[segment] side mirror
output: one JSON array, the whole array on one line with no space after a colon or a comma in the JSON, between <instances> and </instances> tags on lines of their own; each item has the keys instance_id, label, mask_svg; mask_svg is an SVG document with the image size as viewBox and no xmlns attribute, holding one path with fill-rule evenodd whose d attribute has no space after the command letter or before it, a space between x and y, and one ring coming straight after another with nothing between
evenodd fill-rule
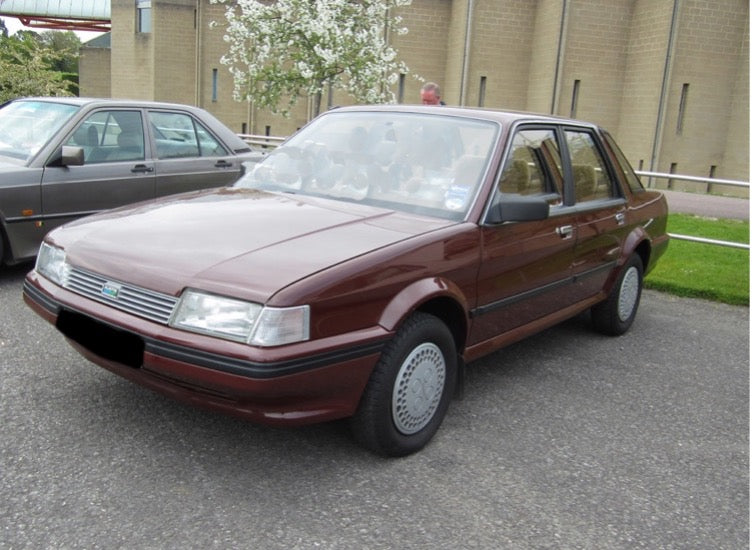
<instances>
[{"instance_id":1,"label":"side mirror","mask_svg":"<svg viewBox=\"0 0 754 550\"><path fill-rule=\"evenodd\" d=\"M506 222L518 222L544 220L548 218L550 207L546 199L540 196L530 196L506 193L502 193L497 196L495 201L491 206L484 221L489 224L498 224Z\"/></svg>"},{"instance_id":2,"label":"side mirror","mask_svg":"<svg viewBox=\"0 0 754 550\"><path fill-rule=\"evenodd\" d=\"M85 161L83 148L75 146L62 146L62 158L61 162L63 166L77 166L84 165Z\"/></svg>"},{"instance_id":3,"label":"side mirror","mask_svg":"<svg viewBox=\"0 0 754 550\"><path fill-rule=\"evenodd\" d=\"M84 151L82 147L74 146L69 146L63 145L60 150L56 151L56 152L47 164L47 166L80 166L85 164Z\"/></svg>"}]
</instances>

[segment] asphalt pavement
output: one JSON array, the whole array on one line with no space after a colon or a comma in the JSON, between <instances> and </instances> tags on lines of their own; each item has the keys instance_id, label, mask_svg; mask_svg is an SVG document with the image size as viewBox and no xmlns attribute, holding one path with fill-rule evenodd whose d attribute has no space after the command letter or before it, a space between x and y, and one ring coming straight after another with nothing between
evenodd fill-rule
<instances>
[{"instance_id":1,"label":"asphalt pavement","mask_svg":"<svg viewBox=\"0 0 754 550\"><path fill-rule=\"evenodd\" d=\"M596 335L583 315L471 364L465 398L454 402L437 436L423 451L403 459L380 459L355 446L342 422L289 430L265 428L187 407L124 381L78 356L52 327L32 313L21 301L22 278L27 267L0 270L0 549L152 548L335 549L734 549L749 547L749 309L646 291L633 328L618 339Z\"/></svg>"},{"instance_id":2,"label":"asphalt pavement","mask_svg":"<svg viewBox=\"0 0 754 550\"><path fill-rule=\"evenodd\" d=\"M678 191L662 190L667 200L670 212L681 213L687 213L711 217L750 220L750 199Z\"/></svg>"}]
</instances>

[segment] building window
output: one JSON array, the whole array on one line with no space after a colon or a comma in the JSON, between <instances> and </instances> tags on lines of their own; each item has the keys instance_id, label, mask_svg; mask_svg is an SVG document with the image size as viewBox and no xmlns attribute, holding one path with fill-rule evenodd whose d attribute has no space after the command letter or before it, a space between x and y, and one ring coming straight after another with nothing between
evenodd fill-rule
<instances>
[{"instance_id":1,"label":"building window","mask_svg":"<svg viewBox=\"0 0 754 550\"><path fill-rule=\"evenodd\" d=\"M213 67L212 72L212 102L216 102L218 94L218 69Z\"/></svg>"},{"instance_id":2,"label":"building window","mask_svg":"<svg viewBox=\"0 0 754 550\"><path fill-rule=\"evenodd\" d=\"M670 164L669 174L675 174L677 173L677 169L678 163L674 162ZM667 185L667 189L672 190L674 185L674 181L671 177L670 179L669 177Z\"/></svg>"},{"instance_id":3,"label":"building window","mask_svg":"<svg viewBox=\"0 0 754 550\"><path fill-rule=\"evenodd\" d=\"M151 33L152 27L151 0L136 0L137 22L137 33Z\"/></svg>"},{"instance_id":4,"label":"building window","mask_svg":"<svg viewBox=\"0 0 754 550\"><path fill-rule=\"evenodd\" d=\"M577 79L578 80L574 80L570 112L570 118L576 118L580 88L581 81Z\"/></svg>"},{"instance_id":5,"label":"building window","mask_svg":"<svg viewBox=\"0 0 754 550\"><path fill-rule=\"evenodd\" d=\"M684 83L682 87L680 99L679 104L679 110L677 123L676 130L676 135L682 135L684 122L688 94L689 90L689 83Z\"/></svg>"},{"instance_id":6,"label":"building window","mask_svg":"<svg viewBox=\"0 0 754 550\"><path fill-rule=\"evenodd\" d=\"M480 79L478 106L479 108L484 107L486 93L486 89L487 77L485 76L481 76Z\"/></svg>"},{"instance_id":7,"label":"building window","mask_svg":"<svg viewBox=\"0 0 754 550\"><path fill-rule=\"evenodd\" d=\"M404 103L405 93L405 86L406 74L400 72L399 76L398 95L398 103L400 104Z\"/></svg>"}]
</instances>

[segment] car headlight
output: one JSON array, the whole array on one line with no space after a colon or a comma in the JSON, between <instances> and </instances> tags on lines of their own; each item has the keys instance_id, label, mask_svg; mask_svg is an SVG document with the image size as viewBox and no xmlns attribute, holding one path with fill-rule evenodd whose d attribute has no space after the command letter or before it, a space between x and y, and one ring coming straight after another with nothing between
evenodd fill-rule
<instances>
[{"instance_id":1,"label":"car headlight","mask_svg":"<svg viewBox=\"0 0 754 550\"><path fill-rule=\"evenodd\" d=\"M68 278L69 266L66 260L66 254L64 250L60 248L52 246L46 243L42 243L37 257L35 270L42 275L58 285L63 286Z\"/></svg>"},{"instance_id":2,"label":"car headlight","mask_svg":"<svg viewBox=\"0 0 754 550\"><path fill-rule=\"evenodd\" d=\"M250 302L205 293L188 289L183 295L169 323L172 327L265 347L274 346L307 340L309 336L309 306L300 306L289 308L273 308Z\"/></svg>"}]
</instances>

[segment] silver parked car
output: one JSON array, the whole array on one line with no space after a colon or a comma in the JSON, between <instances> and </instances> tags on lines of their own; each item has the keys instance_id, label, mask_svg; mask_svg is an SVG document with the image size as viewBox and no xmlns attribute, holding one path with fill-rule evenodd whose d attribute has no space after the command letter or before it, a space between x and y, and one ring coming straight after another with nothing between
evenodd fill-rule
<instances>
[{"instance_id":1,"label":"silver parked car","mask_svg":"<svg viewBox=\"0 0 754 550\"><path fill-rule=\"evenodd\" d=\"M243 162L257 156L247 144L208 112L191 106L155 102L76 98L27 98L9 102L0 108L0 263L12 264L35 256L44 235L51 229L71 220L106 209L179 192L222 186L233 182L241 175Z\"/></svg>"}]
</instances>

